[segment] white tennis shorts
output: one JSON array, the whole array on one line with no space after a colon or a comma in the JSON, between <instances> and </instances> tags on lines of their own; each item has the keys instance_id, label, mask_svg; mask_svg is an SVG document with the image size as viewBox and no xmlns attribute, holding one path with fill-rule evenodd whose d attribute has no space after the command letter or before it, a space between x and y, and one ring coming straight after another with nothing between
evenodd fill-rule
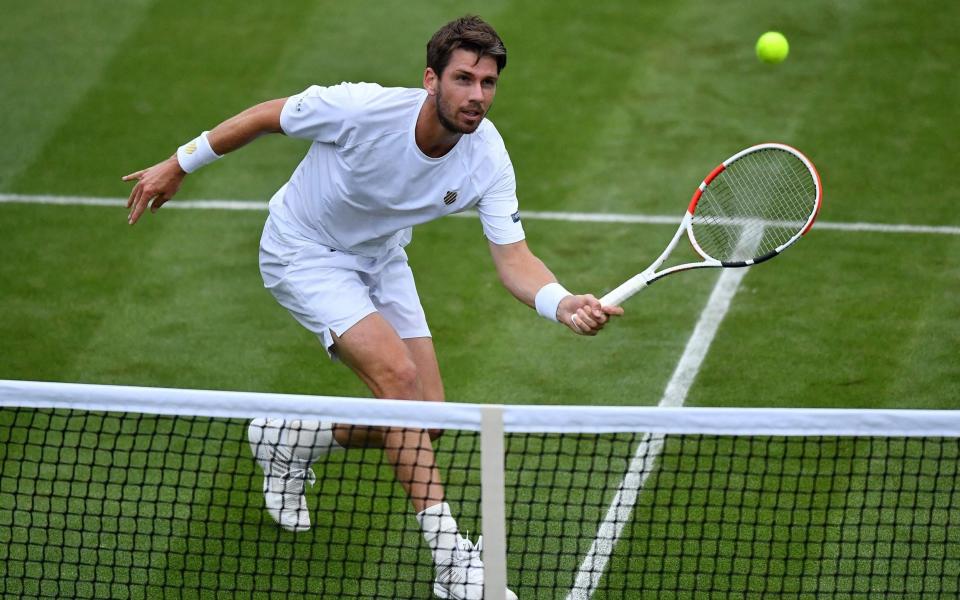
<instances>
[{"instance_id":1,"label":"white tennis shorts","mask_svg":"<svg viewBox=\"0 0 960 600\"><path fill-rule=\"evenodd\" d=\"M382 257L371 258L348 253L283 234L268 218L261 238L259 260L264 285L298 322L318 337L331 358L335 358L332 348L334 341L333 332L339 337L367 315L377 312L390 324L401 339L431 336L404 249L398 246Z\"/></svg>"}]
</instances>

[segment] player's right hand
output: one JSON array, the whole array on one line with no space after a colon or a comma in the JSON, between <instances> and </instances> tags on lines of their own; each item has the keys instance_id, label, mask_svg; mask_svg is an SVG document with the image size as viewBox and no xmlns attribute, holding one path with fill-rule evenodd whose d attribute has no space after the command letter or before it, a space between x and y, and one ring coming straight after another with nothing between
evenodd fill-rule
<instances>
[{"instance_id":1,"label":"player's right hand","mask_svg":"<svg viewBox=\"0 0 960 600\"><path fill-rule=\"evenodd\" d=\"M623 309L618 306L601 306L600 302L591 294L571 295L563 299L558 307L558 320L579 335L594 336L603 328L611 316L619 316L623 314Z\"/></svg>"},{"instance_id":2,"label":"player's right hand","mask_svg":"<svg viewBox=\"0 0 960 600\"><path fill-rule=\"evenodd\" d=\"M149 205L151 212L156 212L162 205L176 194L186 174L181 168L174 154L168 159L151 167L123 176L122 181L138 180L131 192L126 205L129 210L128 223L134 225Z\"/></svg>"}]
</instances>

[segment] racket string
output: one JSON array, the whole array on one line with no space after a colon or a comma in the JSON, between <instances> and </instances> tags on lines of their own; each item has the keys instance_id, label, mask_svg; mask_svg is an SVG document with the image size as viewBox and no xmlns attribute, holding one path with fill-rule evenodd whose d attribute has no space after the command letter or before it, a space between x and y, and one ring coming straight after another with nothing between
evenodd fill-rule
<instances>
[{"instance_id":1,"label":"racket string","mask_svg":"<svg viewBox=\"0 0 960 600\"><path fill-rule=\"evenodd\" d=\"M692 228L692 236L707 255L722 261L745 261L763 256L787 243L802 231L815 208L817 193L815 181L805 163L791 153L777 148L764 148L744 156L733 162L706 187L696 208ZM761 240L759 244L740 244L742 239Z\"/></svg>"},{"instance_id":2,"label":"racket string","mask_svg":"<svg viewBox=\"0 0 960 600\"><path fill-rule=\"evenodd\" d=\"M749 214L751 205L759 209L770 208L775 209L759 216L758 221L750 221L744 226L744 230L751 230L760 229L756 234L763 241L766 227L766 222L783 220L786 215L784 208L783 196L777 193L770 173L760 169L751 164L746 164L743 170L744 178L749 180L741 186L743 201L738 203L738 207L745 211L743 214ZM754 257L758 254L762 255L779 245L782 240L775 237L772 244L768 236L765 243L761 243L756 249L756 254L749 256L735 256L734 260L745 260ZM756 196L758 191L770 189L774 187L770 196L771 204L767 206L762 205L762 198ZM731 176L735 181L739 181L739 170L731 170ZM751 233L751 231L744 231L741 235L745 236ZM782 229L776 228L771 231L782 231Z\"/></svg>"}]
</instances>

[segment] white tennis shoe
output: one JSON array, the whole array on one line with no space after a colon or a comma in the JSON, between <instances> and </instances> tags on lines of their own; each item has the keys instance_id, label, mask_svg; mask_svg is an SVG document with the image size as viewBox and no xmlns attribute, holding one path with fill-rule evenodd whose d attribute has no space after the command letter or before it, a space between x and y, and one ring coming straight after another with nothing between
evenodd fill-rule
<instances>
[{"instance_id":1,"label":"white tennis shoe","mask_svg":"<svg viewBox=\"0 0 960 600\"><path fill-rule=\"evenodd\" d=\"M436 577L434 585L434 593L437 597L447 600L483 600L483 580L484 566L481 559L482 545L482 535L475 545L468 539L458 536L458 544L454 551L450 561L436 567ZM517 595L507 588L505 596L507 600L517 600Z\"/></svg>"},{"instance_id":2,"label":"white tennis shoe","mask_svg":"<svg viewBox=\"0 0 960 600\"><path fill-rule=\"evenodd\" d=\"M248 437L253 454L265 475L263 489L266 507L269 514L283 529L293 532L307 531L311 525L309 513L304 494L305 482L313 485L316 481L316 476L308 462L294 457L289 449L283 444L279 443L279 435L270 435L271 428L280 429L268 424L266 419L254 419L248 429Z\"/></svg>"}]
</instances>

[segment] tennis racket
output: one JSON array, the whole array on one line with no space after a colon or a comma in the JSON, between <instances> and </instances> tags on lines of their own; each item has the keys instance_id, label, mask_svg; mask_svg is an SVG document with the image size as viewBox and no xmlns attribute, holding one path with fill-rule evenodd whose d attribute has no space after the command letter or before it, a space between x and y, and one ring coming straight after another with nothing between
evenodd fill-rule
<instances>
[{"instance_id":1,"label":"tennis racket","mask_svg":"<svg viewBox=\"0 0 960 600\"><path fill-rule=\"evenodd\" d=\"M734 155L715 168L703 181L694 193L687 210L674 237L660 256L644 271L632 277L600 299L601 305L618 305L657 280L676 272L705 267L746 267L772 259L800 239L811 228L821 206L822 192L820 178L812 162L796 149L783 144L767 143L748 148ZM701 260L658 270L674 249L684 233Z\"/></svg>"}]
</instances>

